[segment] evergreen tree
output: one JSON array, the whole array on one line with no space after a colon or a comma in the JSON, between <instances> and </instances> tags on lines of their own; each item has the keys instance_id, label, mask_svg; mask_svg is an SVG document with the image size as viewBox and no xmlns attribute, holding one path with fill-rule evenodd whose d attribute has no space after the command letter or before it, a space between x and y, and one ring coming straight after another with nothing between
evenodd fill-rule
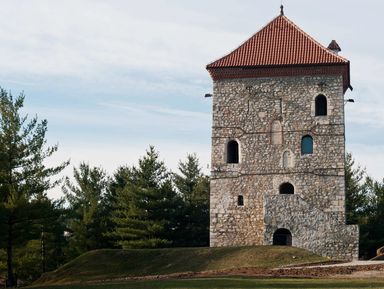
<instances>
[{"instance_id":1,"label":"evergreen tree","mask_svg":"<svg viewBox=\"0 0 384 289\"><path fill-rule=\"evenodd\" d=\"M172 186L170 175L163 162L159 160L159 156L155 149L151 146L144 157L140 158L138 167L126 168L120 168L116 183L123 184L123 187L117 188L116 193L115 209L112 214L112 220L115 226L109 235L116 240L116 243L124 248L152 248L168 246L171 244L171 233L175 226L173 217L177 198Z\"/></svg>"},{"instance_id":2,"label":"evergreen tree","mask_svg":"<svg viewBox=\"0 0 384 289\"><path fill-rule=\"evenodd\" d=\"M182 210L179 210L178 223L178 233L175 241L175 245L180 246L209 246L209 178L203 175L199 166L199 161L196 155L188 155L186 162L179 162L179 168L180 174L174 174L174 180L177 190L183 201Z\"/></svg>"},{"instance_id":3,"label":"evergreen tree","mask_svg":"<svg viewBox=\"0 0 384 289\"><path fill-rule=\"evenodd\" d=\"M81 163L78 169L74 167L74 174L75 184L71 183L70 179L66 178L65 184L62 189L69 204L70 216L69 227L72 231L72 235L69 246L69 254L73 256L79 255L87 251L95 249L108 247L108 243L105 236L107 229L107 213L104 206L104 199L107 194L109 183L109 179L106 174L101 168L91 167L85 163Z\"/></svg>"},{"instance_id":4,"label":"evergreen tree","mask_svg":"<svg viewBox=\"0 0 384 289\"><path fill-rule=\"evenodd\" d=\"M356 165L351 153L347 153L345 161L345 175L346 197L346 218L347 224L359 224L364 214L365 209L367 205L367 198L363 190L363 186L365 174L365 170L360 167Z\"/></svg>"},{"instance_id":5,"label":"evergreen tree","mask_svg":"<svg viewBox=\"0 0 384 289\"><path fill-rule=\"evenodd\" d=\"M384 216L384 180L381 182L376 181L369 177L367 177L364 184L363 190L369 201L367 206L364 212L364 218L361 222L360 227L360 251L363 257L367 258L371 258L376 256L376 250L384 245L384 228L383 224Z\"/></svg>"},{"instance_id":6,"label":"evergreen tree","mask_svg":"<svg viewBox=\"0 0 384 289\"><path fill-rule=\"evenodd\" d=\"M35 269L38 268L40 274L55 269L66 261L64 254L64 249L67 245L67 242L64 236L64 232L66 229L66 223L68 211L64 206L64 199L52 200L47 197L46 194L41 194L36 198L32 202L37 212L35 230L34 228L36 239L40 244L40 249L39 254L40 258L39 263L35 265Z\"/></svg>"},{"instance_id":7,"label":"evergreen tree","mask_svg":"<svg viewBox=\"0 0 384 289\"><path fill-rule=\"evenodd\" d=\"M45 195L41 194L40 196L32 200L30 211L30 216L34 213L33 219L28 228L30 235L28 242L22 246L15 247L15 271L19 279L23 280L24 284L35 280L43 273L55 269L64 262L63 247L67 244L63 234L65 228L63 203L61 200L57 201L52 201Z\"/></svg>"},{"instance_id":8,"label":"evergreen tree","mask_svg":"<svg viewBox=\"0 0 384 289\"><path fill-rule=\"evenodd\" d=\"M57 151L57 146L47 147L45 137L47 129L47 120L39 122L36 116L29 121L27 116L21 116L20 111L23 106L24 96L20 95L14 99L12 95L4 90L0 88L0 237L5 243L7 254L7 286L14 287L16 283L14 272L14 247L18 244L24 244L29 240L30 228L36 220L36 216L32 213L36 211L32 202L33 198L45 191L57 185L59 181L51 182L50 177L59 173L68 163L65 162L58 166L49 168L44 165L44 160Z\"/></svg>"}]
</instances>

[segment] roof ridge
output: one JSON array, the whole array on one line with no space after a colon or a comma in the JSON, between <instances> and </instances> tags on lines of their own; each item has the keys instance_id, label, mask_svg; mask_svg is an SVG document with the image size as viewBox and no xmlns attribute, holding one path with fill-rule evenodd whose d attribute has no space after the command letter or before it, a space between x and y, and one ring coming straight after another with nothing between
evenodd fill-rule
<instances>
[{"instance_id":1,"label":"roof ridge","mask_svg":"<svg viewBox=\"0 0 384 289\"><path fill-rule=\"evenodd\" d=\"M249 38L245 40L239 45L234 49L228 53L224 55L218 59L214 61L213 61L205 66L207 67L214 63L219 61L224 58L228 56L240 48L245 44L250 41L251 41L251 39L266 28L274 21L280 17L281 17L285 16L280 14L279 15L275 17L266 24L256 32L249 37Z\"/></svg>"},{"instance_id":2,"label":"roof ridge","mask_svg":"<svg viewBox=\"0 0 384 289\"><path fill-rule=\"evenodd\" d=\"M350 63L347 59L331 51L299 27L294 22L284 15L280 14L273 19L231 51L218 59L206 65L206 69L224 67L248 67L255 66L310 65Z\"/></svg>"},{"instance_id":3,"label":"roof ridge","mask_svg":"<svg viewBox=\"0 0 384 289\"><path fill-rule=\"evenodd\" d=\"M310 35L307 33L297 25L294 22L284 15L279 16L281 17L285 20L291 25L295 27L299 32L310 39L323 50L326 52L326 53L338 58L343 61L349 62L347 59L339 55L332 52L318 41Z\"/></svg>"}]
</instances>

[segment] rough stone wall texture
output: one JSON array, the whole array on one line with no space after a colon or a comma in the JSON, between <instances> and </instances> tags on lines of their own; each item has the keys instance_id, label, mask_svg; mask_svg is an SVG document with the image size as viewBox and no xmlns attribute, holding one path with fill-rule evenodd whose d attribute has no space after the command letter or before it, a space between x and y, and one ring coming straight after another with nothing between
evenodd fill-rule
<instances>
[{"instance_id":1,"label":"rough stone wall texture","mask_svg":"<svg viewBox=\"0 0 384 289\"><path fill-rule=\"evenodd\" d=\"M277 228L285 228L291 230L294 245L308 249L325 256L350 259L357 258L358 236L358 227L345 225L344 140L344 107L343 80L341 75L327 76L305 76L214 80L213 104L212 155L211 194L211 219L210 234L211 246L250 245L270 244L273 233ZM229 140L237 140L239 144L239 164L226 164L226 147ZM315 97L320 94L326 95L328 110L327 116L315 116ZM309 134L313 139L313 154L301 155L301 138ZM285 182L291 183L295 189L295 195L279 195L279 186ZM244 206L237 206L237 198L241 194L244 198ZM276 130L279 121L282 129L280 135Z\"/></svg>"},{"instance_id":2,"label":"rough stone wall texture","mask_svg":"<svg viewBox=\"0 0 384 289\"><path fill-rule=\"evenodd\" d=\"M278 228L286 228L292 233L292 245L310 250L324 256L328 256L338 259L350 259L358 255L358 227L355 225L346 225L340 222L331 215L311 206L298 195L276 195L266 197L265 202L265 212L264 221L266 226L264 243L272 246L273 234Z\"/></svg>"}]
</instances>

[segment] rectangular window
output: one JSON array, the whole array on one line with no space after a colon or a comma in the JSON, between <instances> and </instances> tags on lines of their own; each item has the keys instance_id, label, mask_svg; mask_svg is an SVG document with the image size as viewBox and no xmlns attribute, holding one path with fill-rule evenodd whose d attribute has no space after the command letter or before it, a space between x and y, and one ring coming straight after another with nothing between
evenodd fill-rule
<instances>
[{"instance_id":1,"label":"rectangular window","mask_svg":"<svg viewBox=\"0 0 384 289\"><path fill-rule=\"evenodd\" d=\"M238 202L238 206L244 206L244 199L242 195L239 195L238 197L237 204Z\"/></svg>"}]
</instances>

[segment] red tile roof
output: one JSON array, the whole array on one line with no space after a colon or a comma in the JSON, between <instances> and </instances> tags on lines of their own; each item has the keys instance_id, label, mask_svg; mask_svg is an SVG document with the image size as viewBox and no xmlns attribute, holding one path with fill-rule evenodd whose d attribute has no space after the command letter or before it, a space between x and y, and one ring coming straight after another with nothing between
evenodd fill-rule
<instances>
[{"instance_id":1,"label":"red tile roof","mask_svg":"<svg viewBox=\"0 0 384 289\"><path fill-rule=\"evenodd\" d=\"M207 65L208 70L217 68L244 67L248 68L253 67L280 66L302 65L349 64L348 60L332 52L323 46L302 30L286 17L284 15L280 15L255 34L236 49L227 55Z\"/></svg>"}]
</instances>

